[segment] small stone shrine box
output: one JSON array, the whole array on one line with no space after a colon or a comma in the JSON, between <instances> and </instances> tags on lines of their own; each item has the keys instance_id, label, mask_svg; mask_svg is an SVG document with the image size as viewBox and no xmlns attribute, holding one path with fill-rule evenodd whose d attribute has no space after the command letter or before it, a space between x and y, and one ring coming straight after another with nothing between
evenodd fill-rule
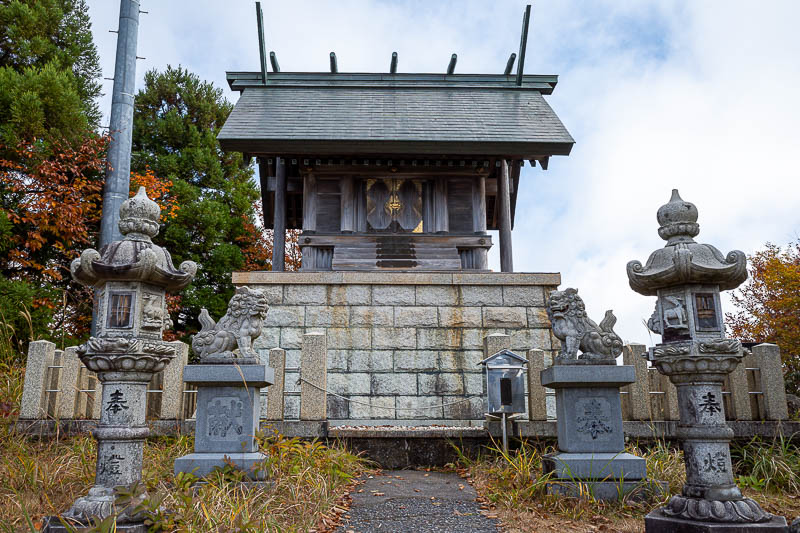
<instances>
[{"instance_id":1,"label":"small stone shrine box","mask_svg":"<svg viewBox=\"0 0 800 533\"><path fill-rule=\"evenodd\" d=\"M488 414L509 414L525 412L525 372L528 361L524 358L509 350L503 350L479 362L486 368L486 385L488 401Z\"/></svg>"},{"instance_id":2,"label":"small stone shrine box","mask_svg":"<svg viewBox=\"0 0 800 533\"><path fill-rule=\"evenodd\" d=\"M547 168L550 155L568 155L574 141L543 97L553 92L558 76L525 75L516 83L514 75L369 73L276 73L228 72L229 86L242 94L218 136L222 149L240 151L259 157L265 228L275 228L276 243L273 270L283 270L283 229L303 229L299 240L303 271L404 270L488 270L487 252L493 243L486 230L500 229L503 271L512 271L510 238L520 184L520 170L525 161Z\"/></svg>"}]
</instances>

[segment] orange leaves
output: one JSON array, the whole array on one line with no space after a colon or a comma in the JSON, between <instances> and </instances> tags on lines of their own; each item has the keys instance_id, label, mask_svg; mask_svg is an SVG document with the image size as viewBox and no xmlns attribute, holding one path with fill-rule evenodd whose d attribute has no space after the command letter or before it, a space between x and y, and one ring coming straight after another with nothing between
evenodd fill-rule
<instances>
[{"instance_id":1,"label":"orange leaves","mask_svg":"<svg viewBox=\"0 0 800 533\"><path fill-rule=\"evenodd\" d=\"M739 309L734 313L730 313L726 316L732 335L746 341L777 343L780 348L787 372L786 379L790 386L800 389L800 306L800 240L783 248L767 242L765 249L749 256L749 280L732 295L733 304Z\"/></svg>"},{"instance_id":2,"label":"orange leaves","mask_svg":"<svg viewBox=\"0 0 800 533\"><path fill-rule=\"evenodd\" d=\"M179 209L179 205L176 197L170 195L171 188L173 184L171 180L157 177L153 171L147 168L144 173L135 173L133 171L130 175L130 195L133 196L138 190L141 185L146 188L149 198L157 203L161 208L161 223L176 218Z\"/></svg>"},{"instance_id":3,"label":"orange leaves","mask_svg":"<svg viewBox=\"0 0 800 533\"><path fill-rule=\"evenodd\" d=\"M273 233L265 230L262 226L254 224L247 215L243 215L243 226L248 237L238 239L245 261L242 271L250 271L271 269L273 244ZM300 230L287 230L285 237L285 271L296 271L300 269L301 261L301 254L298 241ZM254 202L255 216L257 220L263 220L261 200Z\"/></svg>"},{"instance_id":4,"label":"orange leaves","mask_svg":"<svg viewBox=\"0 0 800 533\"><path fill-rule=\"evenodd\" d=\"M88 136L75 146L64 142L51 142L48 150L38 141L20 143L16 148L3 148L8 157L0 158L0 191L3 195L2 209L13 226L12 247L5 262L0 259L0 265L6 272L21 271L52 281L62 279L70 259L78 254L82 247L91 244L93 232L99 220L107 137Z\"/></svg>"},{"instance_id":5,"label":"orange leaves","mask_svg":"<svg viewBox=\"0 0 800 533\"><path fill-rule=\"evenodd\" d=\"M252 218L246 214L242 214L242 221L245 235L237 239L241 248L245 263L242 268L243 271L265 270L267 265L271 263L272 245L272 241L268 236L262 227L257 227ZM253 204L256 217L261 217L262 208L260 199Z\"/></svg>"}]
</instances>

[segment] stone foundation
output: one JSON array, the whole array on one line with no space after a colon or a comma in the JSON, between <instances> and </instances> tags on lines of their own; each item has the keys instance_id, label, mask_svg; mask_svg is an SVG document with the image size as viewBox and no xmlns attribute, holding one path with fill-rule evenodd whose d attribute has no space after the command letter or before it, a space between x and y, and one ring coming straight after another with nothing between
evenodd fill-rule
<instances>
[{"instance_id":1,"label":"stone foundation","mask_svg":"<svg viewBox=\"0 0 800 533\"><path fill-rule=\"evenodd\" d=\"M379 421L407 425L423 422L483 421L485 409L485 382L479 362L484 358L483 338L494 333L508 334L511 349L524 356L531 349L539 349L551 356L554 345L545 308L545 296L560 284L560 273L458 273L254 272L233 274L233 283L265 291L271 307L261 336L254 345L266 363L271 348L285 349L285 372L284 419L298 419L300 408L298 380L303 334L322 330L327 335L327 389L353 401L328 395L328 418L333 423L366 423Z\"/></svg>"}]
</instances>

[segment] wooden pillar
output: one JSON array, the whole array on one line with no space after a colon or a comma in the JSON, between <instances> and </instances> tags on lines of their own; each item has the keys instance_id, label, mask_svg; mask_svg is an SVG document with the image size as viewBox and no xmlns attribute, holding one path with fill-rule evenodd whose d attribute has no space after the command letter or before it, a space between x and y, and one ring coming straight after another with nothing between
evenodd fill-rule
<instances>
[{"instance_id":1,"label":"wooden pillar","mask_svg":"<svg viewBox=\"0 0 800 533\"><path fill-rule=\"evenodd\" d=\"M355 201L354 180L353 176L343 176L340 182L341 216L340 230L344 233L351 233L355 231Z\"/></svg>"},{"instance_id":2,"label":"wooden pillar","mask_svg":"<svg viewBox=\"0 0 800 533\"><path fill-rule=\"evenodd\" d=\"M485 176L479 176L473 180L472 197L473 229L475 233L485 234L487 227L486 220Z\"/></svg>"},{"instance_id":3,"label":"wooden pillar","mask_svg":"<svg viewBox=\"0 0 800 533\"><path fill-rule=\"evenodd\" d=\"M486 180L485 176L478 176L473 180L472 193L473 230L476 234L485 235L487 228L486 199ZM488 248L475 248L471 251L472 255L474 268L478 270L488 270Z\"/></svg>"},{"instance_id":4,"label":"wooden pillar","mask_svg":"<svg viewBox=\"0 0 800 533\"><path fill-rule=\"evenodd\" d=\"M304 178L303 189L304 200L303 209L303 230L312 232L316 230L317 200L317 193L316 180L314 174L306 174Z\"/></svg>"},{"instance_id":5,"label":"wooden pillar","mask_svg":"<svg viewBox=\"0 0 800 533\"><path fill-rule=\"evenodd\" d=\"M500 211L498 220L499 224L500 250L501 272L513 272L513 259L511 231L510 190L508 164L507 160L502 160L501 165L501 171L498 177L498 190Z\"/></svg>"},{"instance_id":6,"label":"wooden pillar","mask_svg":"<svg viewBox=\"0 0 800 533\"><path fill-rule=\"evenodd\" d=\"M278 157L276 160L276 185L274 199L273 241L272 266L272 271L285 271L285 243L286 221L286 172L285 159Z\"/></svg>"},{"instance_id":7,"label":"wooden pillar","mask_svg":"<svg viewBox=\"0 0 800 533\"><path fill-rule=\"evenodd\" d=\"M433 194L434 220L434 231L438 233L445 233L449 231L449 224L447 198L447 179L439 177L435 181Z\"/></svg>"},{"instance_id":8,"label":"wooden pillar","mask_svg":"<svg viewBox=\"0 0 800 533\"><path fill-rule=\"evenodd\" d=\"M304 176L303 189L303 232L314 233L316 229L317 207L317 194L316 180L314 174L308 174ZM314 246L304 246L301 241L302 262L301 265L301 270L316 270L316 255Z\"/></svg>"},{"instance_id":9,"label":"wooden pillar","mask_svg":"<svg viewBox=\"0 0 800 533\"><path fill-rule=\"evenodd\" d=\"M355 203L355 227L357 232L367 232L366 209L365 188L365 184L363 180L357 180L354 185Z\"/></svg>"},{"instance_id":10,"label":"wooden pillar","mask_svg":"<svg viewBox=\"0 0 800 533\"><path fill-rule=\"evenodd\" d=\"M427 180L423 185L423 231L426 233L435 233L435 223L433 203L433 183Z\"/></svg>"}]
</instances>

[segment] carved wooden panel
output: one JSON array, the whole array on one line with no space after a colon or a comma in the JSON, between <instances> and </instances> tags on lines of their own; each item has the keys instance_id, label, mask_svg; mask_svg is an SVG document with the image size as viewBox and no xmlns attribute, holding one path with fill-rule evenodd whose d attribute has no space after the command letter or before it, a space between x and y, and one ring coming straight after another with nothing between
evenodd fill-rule
<instances>
[{"instance_id":1,"label":"carved wooden panel","mask_svg":"<svg viewBox=\"0 0 800 533\"><path fill-rule=\"evenodd\" d=\"M422 183L416 180L400 179L369 179L366 183L366 219L369 231L401 233L421 233L423 229L422 202Z\"/></svg>"}]
</instances>

